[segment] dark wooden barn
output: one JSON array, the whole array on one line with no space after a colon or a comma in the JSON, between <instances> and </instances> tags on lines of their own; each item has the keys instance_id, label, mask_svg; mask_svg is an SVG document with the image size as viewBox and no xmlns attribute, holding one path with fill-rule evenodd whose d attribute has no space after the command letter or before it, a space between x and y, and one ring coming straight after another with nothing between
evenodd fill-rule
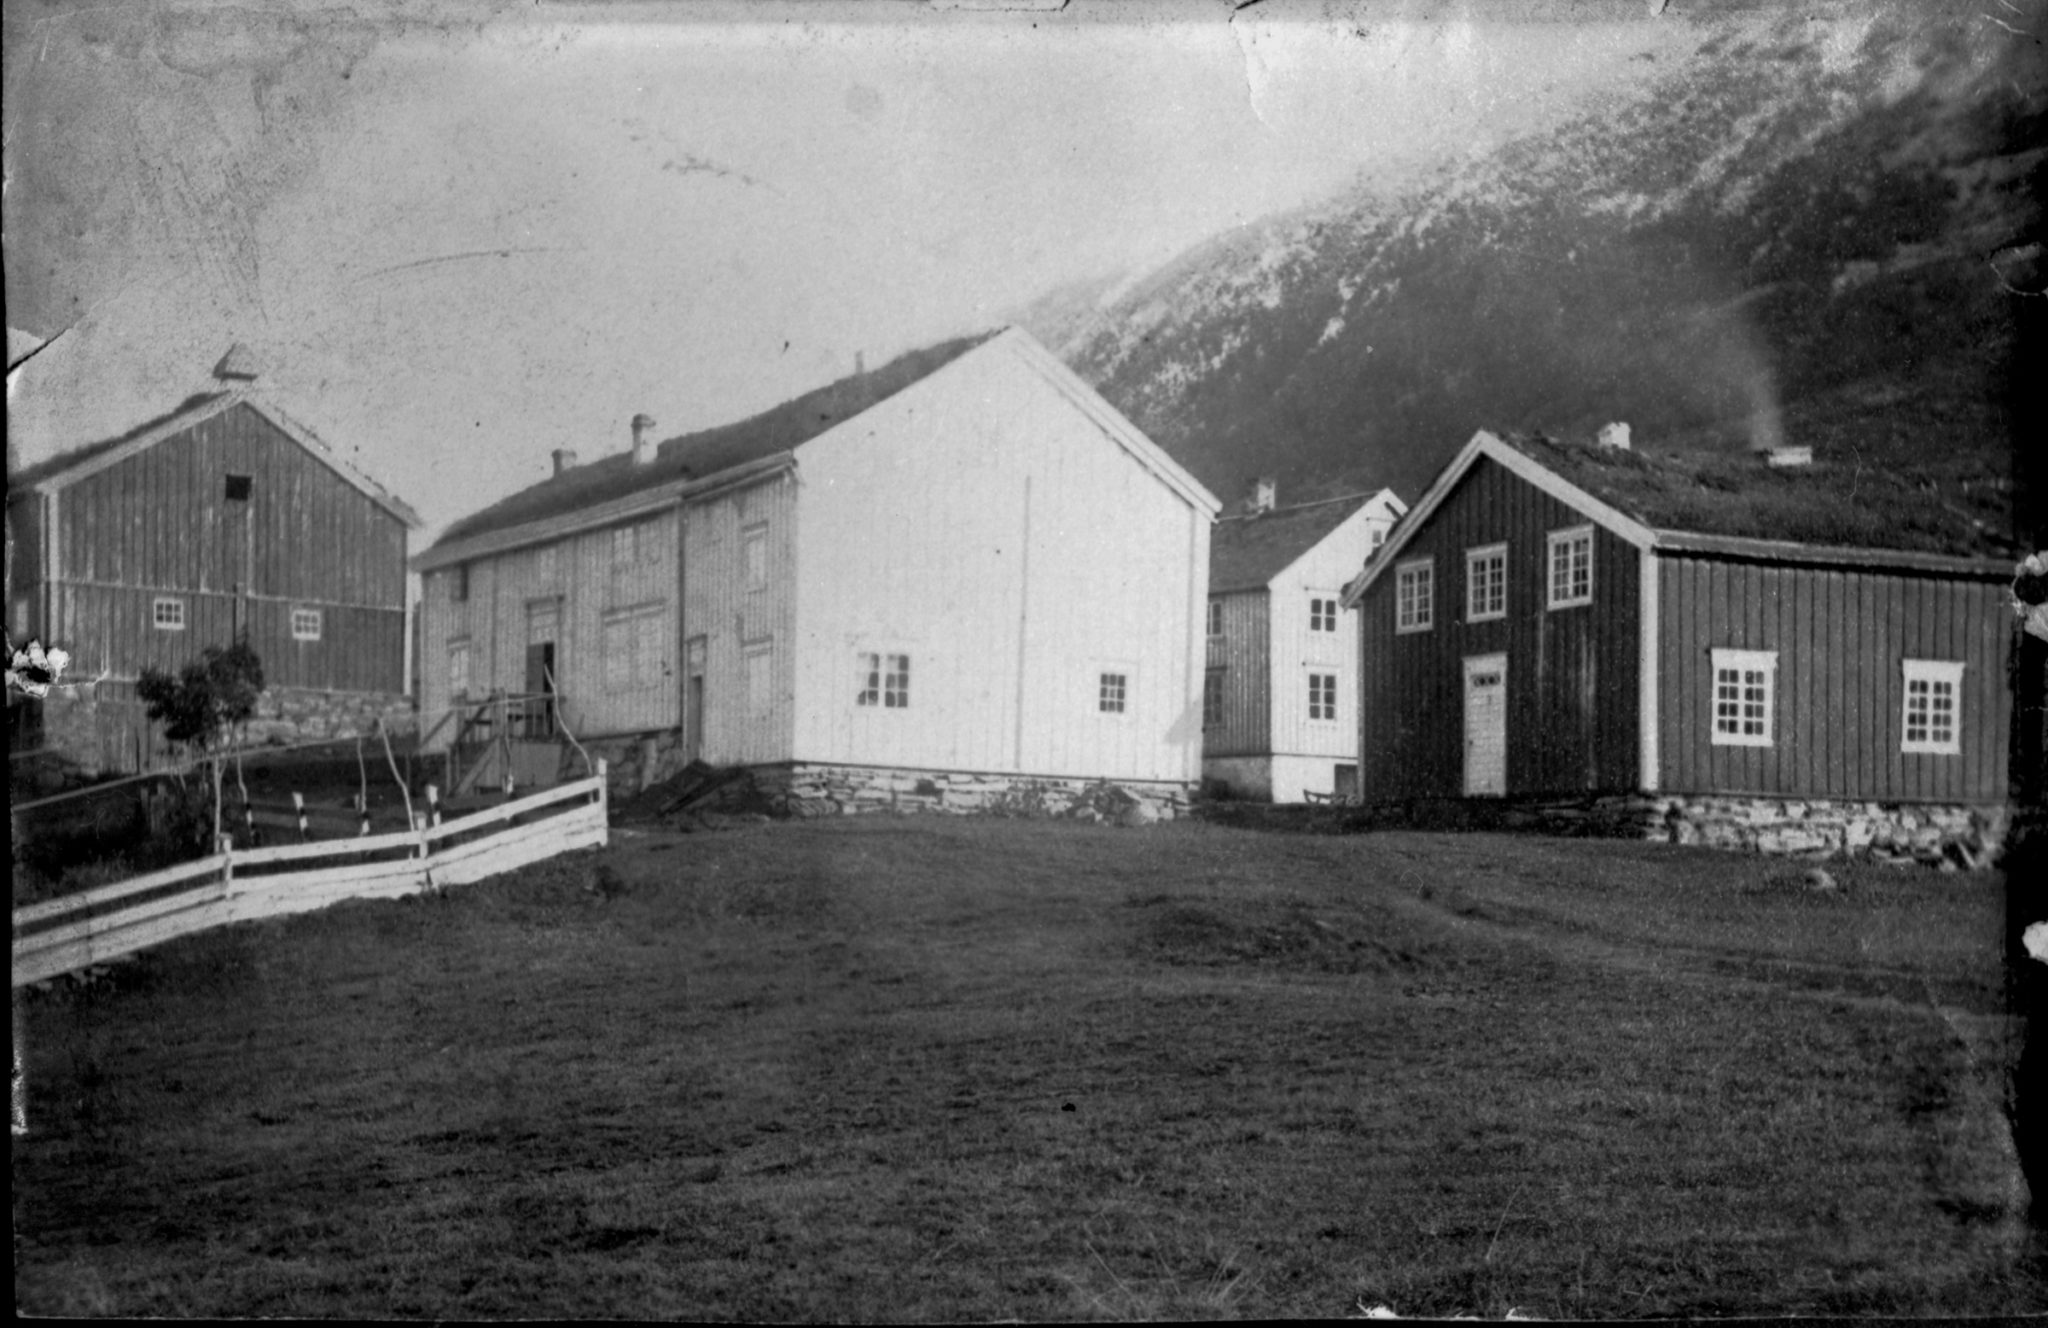
<instances>
[{"instance_id":1,"label":"dark wooden barn","mask_svg":"<svg viewBox=\"0 0 2048 1328\"><path fill-rule=\"evenodd\" d=\"M132 706L134 684L146 667L174 672L208 647L244 638L257 650L273 694L376 698L406 694L406 540L419 521L408 507L342 461L329 447L244 382L230 381L121 436L58 456L11 476L7 511L14 544L8 572L9 631L18 642L34 636L71 652L73 676L100 680L94 700L110 707ZM47 737L83 765L127 769L141 763L132 716L101 715L97 739L46 724Z\"/></svg>"},{"instance_id":2,"label":"dark wooden barn","mask_svg":"<svg viewBox=\"0 0 2048 1328\"><path fill-rule=\"evenodd\" d=\"M1837 468L1786 455L1651 456L1621 445L1577 445L1479 434L1456 456L1344 596L1361 610L1361 795L1367 802L1432 797L1552 797L1623 792L1990 806L2006 799L2010 566L1984 522L1927 493L1901 510L1898 477L1868 477L1864 494Z\"/></svg>"}]
</instances>

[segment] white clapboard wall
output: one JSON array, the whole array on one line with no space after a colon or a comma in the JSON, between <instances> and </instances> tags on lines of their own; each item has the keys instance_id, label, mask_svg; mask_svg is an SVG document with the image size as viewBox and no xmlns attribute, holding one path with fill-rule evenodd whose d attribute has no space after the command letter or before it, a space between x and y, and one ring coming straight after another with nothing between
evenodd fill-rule
<instances>
[{"instance_id":1,"label":"white clapboard wall","mask_svg":"<svg viewBox=\"0 0 2048 1328\"><path fill-rule=\"evenodd\" d=\"M315 910L346 899L393 897L472 882L575 849L608 843L608 805L603 762L595 775L429 827L350 839L233 851L13 911L12 986L18 988L216 926Z\"/></svg>"}]
</instances>

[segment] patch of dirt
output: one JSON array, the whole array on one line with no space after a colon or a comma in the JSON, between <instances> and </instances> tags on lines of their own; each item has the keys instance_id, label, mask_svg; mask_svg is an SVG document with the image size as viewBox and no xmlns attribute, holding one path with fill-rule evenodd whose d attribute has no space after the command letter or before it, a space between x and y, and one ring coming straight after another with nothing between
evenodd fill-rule
<instances>
[{"instance_id":1,"label":"patch of dirt","mask_svg":"<svg viewBox=\"0 0 2048 1328\"><path fill-rule=\"evenodd\" d=\"M1135 949L1143 956L1175 966L1250 966L1332 973L1411 973L1425 965L1426 957L1419 950L1363 934L1359 919L1334 917L1299 904L1263 907L1154 897L1132 901L1132 906L1147 910Z\"/></svg>"}]
</instances>

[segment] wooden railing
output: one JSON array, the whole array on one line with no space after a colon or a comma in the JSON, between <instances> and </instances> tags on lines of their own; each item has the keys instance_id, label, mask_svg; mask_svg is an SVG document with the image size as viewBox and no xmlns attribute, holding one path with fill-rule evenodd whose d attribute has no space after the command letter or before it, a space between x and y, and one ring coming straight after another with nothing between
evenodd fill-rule
<instances>
[{"instance_id":1,"label":"wooden railing","mask_svg":"<svg viewBox=\"0 0 2048 1328\"><path fill-rule=\"evenodd\" d=\"M609 841L604 761L598 761L595 775L431 826L423 815L413 830L296 845L235 851L224 839L224 851L207 858L69 896L13 911L12 986L19 987L228 923L309 911L349 898L395 897L474 881L577 848L602 846Z\"/></svg>"}]
</instances>

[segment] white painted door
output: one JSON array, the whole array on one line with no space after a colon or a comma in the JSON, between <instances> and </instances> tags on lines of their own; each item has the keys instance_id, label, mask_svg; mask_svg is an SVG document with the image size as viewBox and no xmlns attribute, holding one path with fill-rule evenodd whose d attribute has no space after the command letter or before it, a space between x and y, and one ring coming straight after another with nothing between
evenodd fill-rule
<instances>
[{"instance_id":1,"label":"white painted door","mask_svg":"<svg viewBox=\"0 0 2048 1328\"><path fill-rule=\"evenodd\" d=\"M1506 654L1495 654L1464 659L1464 792L1467 797L1501 796L1505 793Z\"/></svg>"}]
</instances>

